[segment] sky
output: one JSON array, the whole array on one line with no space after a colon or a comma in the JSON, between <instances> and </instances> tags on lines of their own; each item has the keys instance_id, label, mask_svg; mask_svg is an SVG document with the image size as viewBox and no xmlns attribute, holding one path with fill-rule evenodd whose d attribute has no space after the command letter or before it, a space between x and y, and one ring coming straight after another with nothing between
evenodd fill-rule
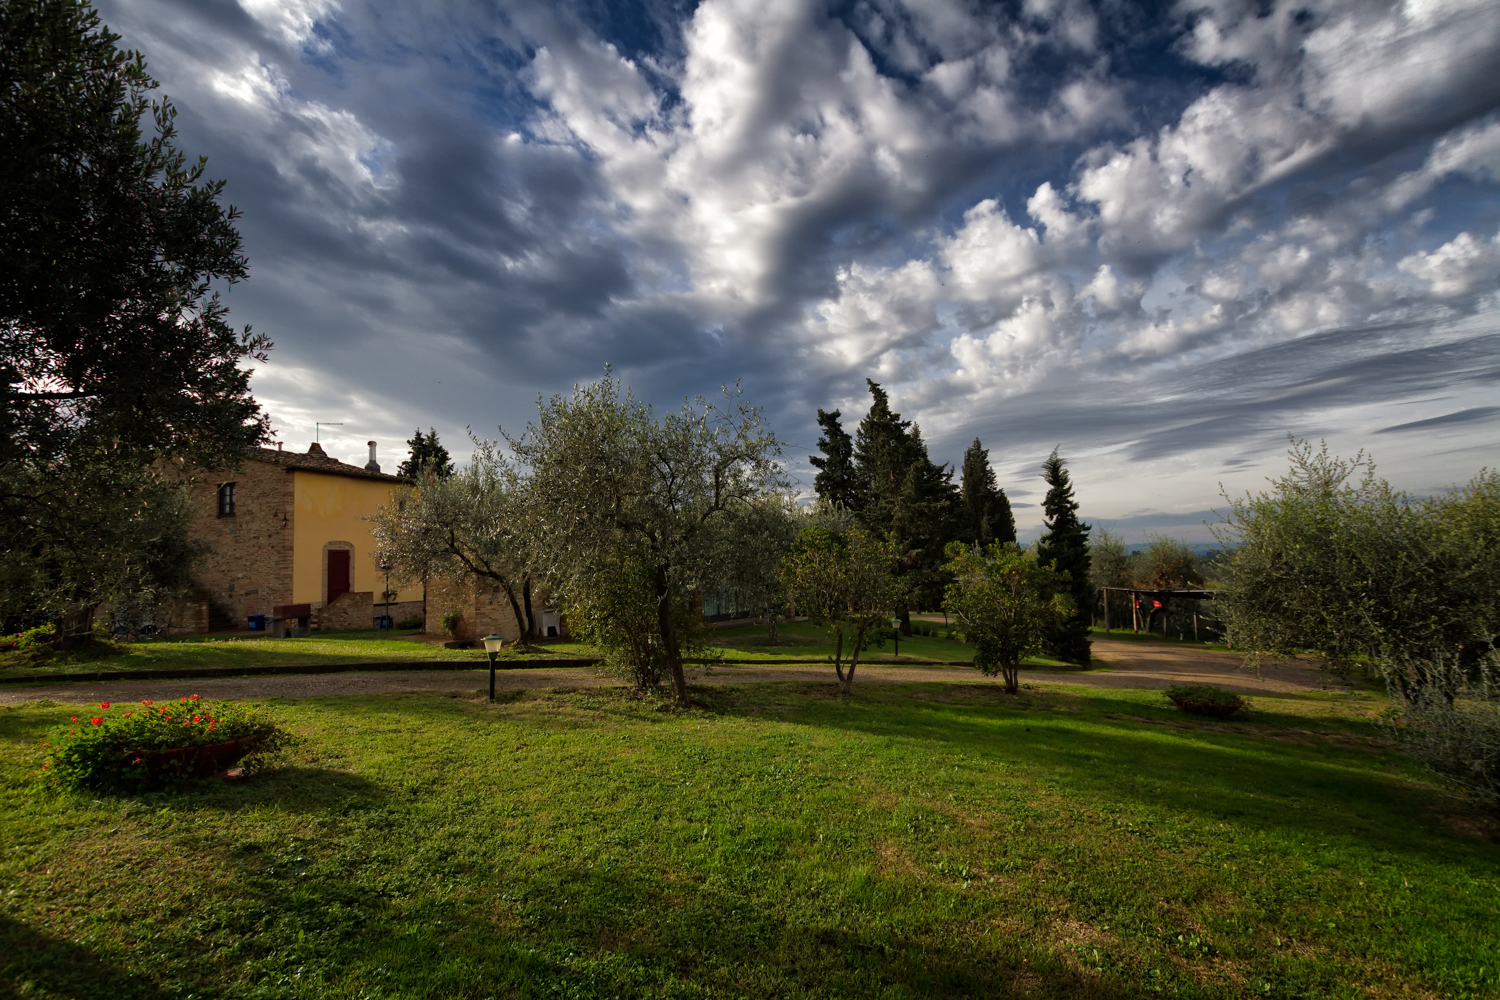
<instances>
[{"instance_id":1,"label":"sky","mask_svg":"<svg viewBox=\"0 0 1500 1000\"><path fill-rule=\"evenodd\" d=\"M641 397L664 409L737 380L785 441L788 470L810 492L817 409L840 409L850 430L868 406L867 377L885 386L896 409L919 424L935 461L957 462L976 436L987 449L1026 539L1041 527L1039 463L1055 445L1070 463L1083 517L1139 543L1151 532L1204 542L1224 500L1284 471L1288 435L1373 454L1380 474L1416 494L1440 490L1497 464L1500 426L1500 10L1493 0L1130 3L1042 0L1013 2L512 0L97 0L104 21L139 51L178 111L179 145L227 181L252 275L225 293L234 320L270 334L277 347L252 382L285 447L304 450L317 432L329 454L363 465L372 438L389 470L417 427L431 427L461 457L468 435L523 430L538 400L613 369Z\"/></svg>"}]
</instances>

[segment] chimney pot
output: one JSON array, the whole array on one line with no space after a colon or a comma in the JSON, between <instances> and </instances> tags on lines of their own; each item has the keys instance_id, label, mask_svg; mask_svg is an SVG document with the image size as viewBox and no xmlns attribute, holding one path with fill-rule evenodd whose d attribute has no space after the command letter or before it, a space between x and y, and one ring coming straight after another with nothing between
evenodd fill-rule
<instances>
[{"instance_id":1,"label":"chimney pot","mask_svg":"<svg viewBox=\"0 0 1500 1000\"><path fill-rule=\"evenodd\" d=\"M368 442L369 452L369 460L365 466L365 470L377 473L381 472L377 459L377 442L372 440Z\"/></svg>"},{"instance_id":2,"label":"chimney pot","mask_svg":"<svg viewBox=\"0 0 1500 1000\"><path fill-rule=\"evenodd\" d=\"M308 452L309 455L316 455L322 457L327 457L326 454L319 443L315 442L310 445Z\"/></svg>"}]
</instances>

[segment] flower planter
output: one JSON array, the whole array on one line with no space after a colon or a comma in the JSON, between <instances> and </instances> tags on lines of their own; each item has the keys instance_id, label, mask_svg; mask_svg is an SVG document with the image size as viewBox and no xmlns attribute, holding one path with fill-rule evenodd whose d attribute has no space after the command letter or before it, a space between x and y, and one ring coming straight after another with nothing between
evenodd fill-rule
<instances>
[{"instance_id":1,"label":"flower planter","mask_svg":"<svg viewBox=\"0 0 1500 1000\"><path fill-rule=\"evenodd\" d=\"M1242 704L1215 704L1185 700L1177 703L1181 709L1189 713L1220 718L1226 718L1231 716L1242 708Z\"/></svg>"},{"instance_id":2,"label":"flower planter","mask_svg":"<svg viewBox=\"0 0 1500 1000\"><path fill-rule=\"evenodd\" d=\"M206 777L227 770L253 750L260 741L260 737L248 737L219 743L171 749L165 751L141 753L138 756L142 766L153 775L168 770L183 777Z\"/></svg>"}]
</instances>

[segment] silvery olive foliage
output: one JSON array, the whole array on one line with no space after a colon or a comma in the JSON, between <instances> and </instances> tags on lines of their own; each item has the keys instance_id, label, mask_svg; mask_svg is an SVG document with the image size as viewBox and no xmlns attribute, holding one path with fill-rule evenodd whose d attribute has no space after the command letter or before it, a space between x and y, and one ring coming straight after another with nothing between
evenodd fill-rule
<instances>
[{"instance_id":1,"label":"silvery olive foliage","mask_svg":"<svg viewBox=\"0 0 1500 1000\"><path fill-rule=\"evenodd\" d=\"M539 403L539 415L520 437L508 439L513 452L528 471L533 531L540 541L545 574L570 610L570 621L605 620L616 613L637 621L636 581L644 581L655 616L654 645L623 644L617 654L660 657L660 673L670 679L679 704L688 701L682 654L693 638L683 632L684 610L722 563L722 545L733 519L750 516L766 498L786 491L779 460L782 448L759 410L746 404L738 387L725 387L721 401L688 400L679 410L658 415L607 371L602 379ZM657 675L657 667L641 662L636 672L647 678Z\"/></svg>"},{"instance_id":2,"label":"silvery olive foliage","mask_svg":"<svg viewBox=\"0 0 1500 1000\"><path fill-rule=\"evenodd\" d=\"M370 518L377 547L377 563L390 569L393 580L404 583L440 577L468 579L498 587L509 602L525 641L537 638L537 624L534 606L541 559L536 536L531 484L524 471L506 456L499 441L473 438L473 455L459 470L444 477L430 467L416 484L394 490L390 502Z\"/></svg>"},{"instance_id":3,"label":"silvery olive foliage","mask_svg":"<svg viewBox=\"0 0 1500 1000\"><path fill-rule=\"evenodd\" d=\"M1381 675L1400 706L1398 732L1404 745L1437 772L1492 800L1500 774L1495 707L1500 663L1500 474L1483 470L1466 484L1425 498L1392 489L1363 453L1344 460L1306 442L1292 443L1289 472L1264 492L1232 499L1219 535L1233 549L1227 560L1228 582L1217 597L1231 643L1254 657L1313 652L1339 673L1364 667Z\"/></svg>"}]
</instances>

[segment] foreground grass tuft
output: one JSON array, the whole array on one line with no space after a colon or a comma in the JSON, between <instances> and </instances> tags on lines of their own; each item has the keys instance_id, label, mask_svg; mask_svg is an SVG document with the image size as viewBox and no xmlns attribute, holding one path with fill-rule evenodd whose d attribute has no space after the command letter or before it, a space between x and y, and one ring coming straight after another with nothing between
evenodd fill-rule
<instances>
[{"instance_id":1,"label":"foreground grass tuft","mask_svg":"<svg viewBox=\"0 0 1500 1000\"><path fill-rule=\"evenodd\" d=\"M992 684L865 685L848 701L831 696L832 684L700 687L691 712L609 690L515 693L503 704L428 695L297 701L274 710L302 738L290 767L271 777L202 794L120 798L39 794L32 779L35 740L69 710L41 703L0 712L0 995L67 997L790 997L1073 996L1480 997L1500 989L1500 855L1491 828L1376 739L1369 699L1267 695L1229 723L1182 717L1155 692L1030 690L1008 699Z\"/></svg>"}]
</instances>

